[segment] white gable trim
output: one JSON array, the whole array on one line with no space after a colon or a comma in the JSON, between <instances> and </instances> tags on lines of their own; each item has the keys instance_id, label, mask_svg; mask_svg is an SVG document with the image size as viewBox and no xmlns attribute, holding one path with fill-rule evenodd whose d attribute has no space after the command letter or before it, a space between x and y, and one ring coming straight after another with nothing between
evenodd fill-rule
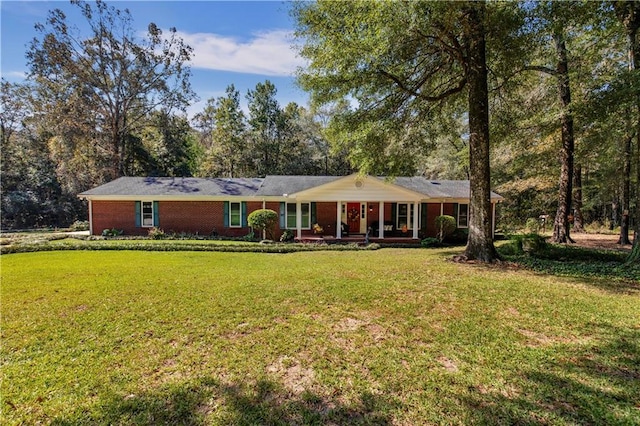
<instances>
[{"instance_id":1,"label":"white gable trim","mask_svg":"<svg viewBox=\"0 0 640 426\"><path fill-rule=\"evenodd\" d=\"M352 174L337 180L292 194L288 194L288 197L302 200L325 201L352 201L373 202L377 201L398 202L420 202L428 198L426 195L407 189L373 176L364 176L357 174Z\"/></svg>"}]
</instances>

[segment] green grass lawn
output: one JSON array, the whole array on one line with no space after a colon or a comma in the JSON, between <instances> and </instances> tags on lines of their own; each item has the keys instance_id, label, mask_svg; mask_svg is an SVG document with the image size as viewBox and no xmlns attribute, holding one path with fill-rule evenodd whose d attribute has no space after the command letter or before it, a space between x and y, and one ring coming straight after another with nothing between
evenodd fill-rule
<instances>
[{"instance_id":1,"label":"green grass lawn","mask_svg":"<svg viewBox=\"0 0 640 426\"><path fill-rule=\"evenodd\" d=\"M560 278L509 267L460 264L447 261L456 250L383 249L375 251L276 254L197 252L93 251L57 251L6 255L1 257L2 289L2 424L221 424L640 424L640 287L632 281L611 282L598 278Z\"/></svg>"}]
</instances>

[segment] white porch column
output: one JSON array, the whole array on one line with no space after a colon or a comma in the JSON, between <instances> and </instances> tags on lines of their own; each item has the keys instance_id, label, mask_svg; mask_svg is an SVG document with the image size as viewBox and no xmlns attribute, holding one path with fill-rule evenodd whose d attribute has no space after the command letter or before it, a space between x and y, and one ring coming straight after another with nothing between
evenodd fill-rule
<instances>
[{"instance_id":1,"label":"white porch column","mask_svg":"<svg viewBox=\"0 0 640 426\"><path fill-rule=\"evenodd\" d=\"M496 203L492 203L492 239L495 239L495 232L496 214Z\"/></svg>"},{"instance_id":2,"label":"white porch column","mask_svg":"<svg viewBox=\"0 0 640 426\"><path fill-rule=\"evenodd\" d=\"M300 239L302 238L302 230L301 228L302 224L302 220L301 203L299 200L296 200L296 222L297 238Z\"/></svg>"},{"instance_id":3,"label":"white porch column","mask_svg":"<svg viewBox=\"0 0 640 426\"><path fill-rule=\"evenodd\" d=\"M412 238L414 239L418 239L418 234L419 220L418 222L420 212L419 211L419 203L415 202L414 201L413 207L414 205L413 212L414 212L413 217L413 233Z\"/></svg>"},{"instance_id":4,"label":"white porch column","mask_svg":"<svg viewBox=\"0 0 640 426\"><path fill-rule=\"evenodd\" d=\"M336 236L337 240L342 238L341 229L341 221L342 203L341 201L337 201L337 205L336 212L337 210L336 217Z\"/></svg>"},{"instance_id":5,"label":"white porch column","mask_svg":"<svg viewBox=\"0 0 640 426\"><path fill-rule=\"evenodd\" d=\"M379 216L378 220L379 224L378 234L378 238L383 239L384 237L384 202L380 200L379 205Z\"/></svg>"},{"instance_id":6,"label":"white porch column","mask_svg":"<svg viewBox=\"0 0 640 426\"><path fill-rule=\"evenodd\" d=\"M444 204L442 201L440 204L441 209L440 207L440 215L441 217L444 213Z\"/></svg>"}]
</instances>

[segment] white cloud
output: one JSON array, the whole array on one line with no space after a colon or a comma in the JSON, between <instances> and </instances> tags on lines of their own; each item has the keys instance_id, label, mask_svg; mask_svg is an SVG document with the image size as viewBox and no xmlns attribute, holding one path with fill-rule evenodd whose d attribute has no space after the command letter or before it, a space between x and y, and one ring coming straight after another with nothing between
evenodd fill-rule
<instances>
[{"instance_id":1,"label":"white cloud","mask_svg":"<svg viewBox=\"0 0 640 426\"><path fill-rule=\"evenodd\" d=\"M27 76L26 72L20 71L10 71L8 72L4 72L0 73L2 77L8 80L9 81L15 81L24 80L28 77Z\"/></svg>"},{"instance_id":2,"label":"white cloud","mask_svg":"<svg viewBox=\"0 0 640 426\"><path fill-rule=\"evenodd\" d=\"M192 34L179 32L184 41L194 49L193 57L191 63L192 67L204 69L274 76L292 76L298 66L304 66L304 60L298 57L291 46L292 32L284 30L275 30L256 34L249 41L242 41L237 38L208 33L196 33Z\"/></svg>"}]
</instances>

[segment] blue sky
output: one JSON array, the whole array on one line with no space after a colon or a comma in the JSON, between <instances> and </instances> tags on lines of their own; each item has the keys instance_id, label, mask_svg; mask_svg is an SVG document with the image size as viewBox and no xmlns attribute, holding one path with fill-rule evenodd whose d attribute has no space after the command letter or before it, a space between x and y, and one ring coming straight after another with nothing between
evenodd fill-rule
<instances>
[{"instance_id":1,"label":"blue sky","mask_svg":"<svg viewBox=\"0 0 640 426\"><path fill-rule=\"evenodd\" d=\"M309 96L295 85L294 72L303 62L290 47L294 23L288 14L289 4L284 1L111 1L106 3L119 9L129 9L133 18L133 27L143 32L151 21L161 28L176 27L183 39L194 48L194 56L191 64L193 76L190 82L201 100L189 109L190 116L202 109L207 99L223 95L226 87L233 83L241 93L243 108L247 109L245 97L248 89L253 89L258 82L269 80L274 83L278 91L277 98L283 108L290 100L305 106ZM38 35L34 29L34 24L45 21L48 11L57 8L66 13L69 22L81 26L83 19L68 1L2 1L0 2L1 36L1 59L0 68L2 77L11 82L21 82L27 71L25 53L29 42Z\"/></svg>"}]
</instances>

